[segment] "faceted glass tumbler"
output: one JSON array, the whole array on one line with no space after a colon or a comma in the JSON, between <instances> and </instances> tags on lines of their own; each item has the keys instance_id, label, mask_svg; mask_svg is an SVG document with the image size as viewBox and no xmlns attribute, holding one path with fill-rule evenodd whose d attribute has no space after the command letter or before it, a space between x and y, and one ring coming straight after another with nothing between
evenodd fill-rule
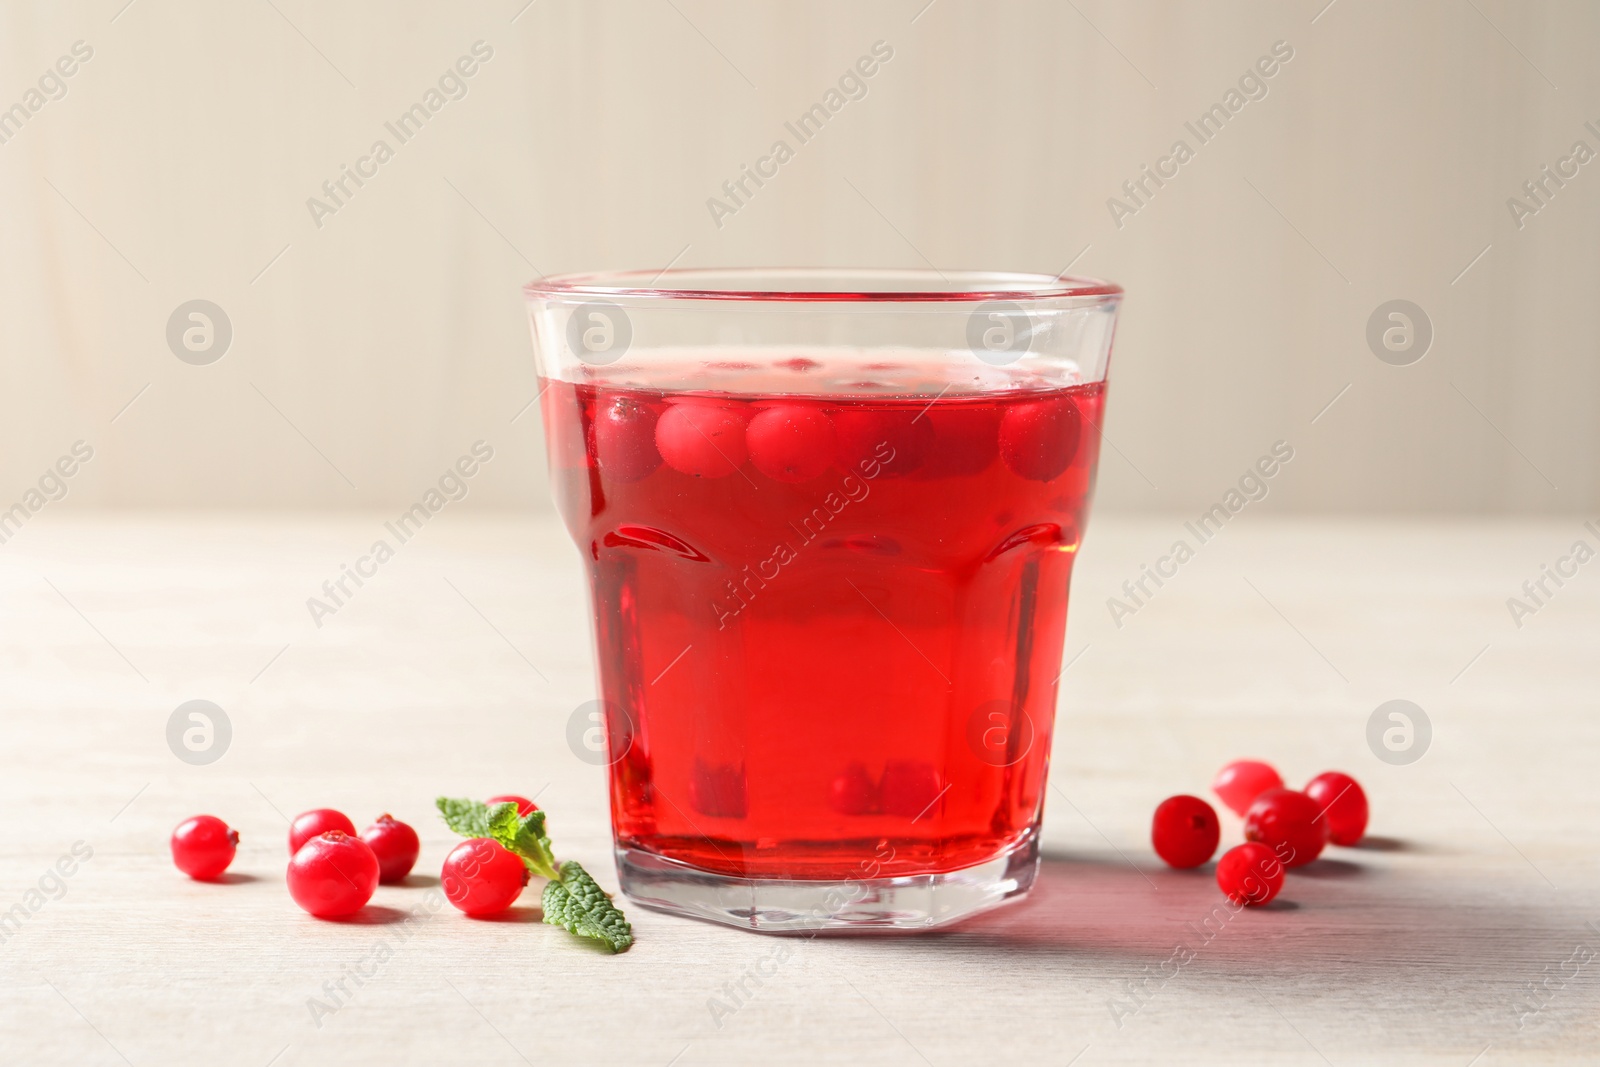
<instances>
[{"instance_id":1,"label":"faceted glass tumbler","mask_svg":"<svg viewBox=\"0 0 1600 1067\"><path fill-rule=\"evenodd\" d=\"M1119 287L1094 280L1022 274L915 271L695 270L548 277L526 286L554 497L588 572L597 658L597 700L621 885L630 898L651 907L763 931L923 929L951 922L1024 894L1033 882L1065 634L1069 581L1092 493Z\"/></svg>"}]
</instances>

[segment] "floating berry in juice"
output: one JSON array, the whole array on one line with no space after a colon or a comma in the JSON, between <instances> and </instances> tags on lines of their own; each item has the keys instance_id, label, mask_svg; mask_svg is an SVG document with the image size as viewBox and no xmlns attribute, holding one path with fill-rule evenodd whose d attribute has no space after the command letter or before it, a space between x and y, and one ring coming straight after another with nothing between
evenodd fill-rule
<instances>
[{"instance_id":1,"label":"floating berry in juice","mask_svg":"<svg viewBox=\"0 0 1600 1067\"><path fill-rule=\"evenodd\" d=\"M776 404L761 411L752 418L747 429L746 440L752 464L763 474L783 482L805 482L816 478L831 465L837 437L833 422L825 412L814 407L791 404Z\"/></svg>"},{"instance_id":2,"label":"floating berry in juice","mask_svg":"<svg viewBox=\"0 0 1600 1067\"><path fill-rule=\"evenodd\" d=\"M659 454L673 470L696 477L721 478L732 474L741 467L747 456L745 437L747 419L730 405L701 402L686 402L671 406L656 424L655 441Z\"/></svg>"},{"instance_id":3,"label":"floating berry in juice","mask_svg":"<svg viewBox=\"0 0 1600 1067\"><path fill-rule=\"evenodd\" d=\"M655 442L658 413L650 407L627 397L619 396L596 412L592 432L593 438L591 450L599 467L618 482L633 482L644 478L660 466L662 459Z\"/></svg>"}]
</instances>

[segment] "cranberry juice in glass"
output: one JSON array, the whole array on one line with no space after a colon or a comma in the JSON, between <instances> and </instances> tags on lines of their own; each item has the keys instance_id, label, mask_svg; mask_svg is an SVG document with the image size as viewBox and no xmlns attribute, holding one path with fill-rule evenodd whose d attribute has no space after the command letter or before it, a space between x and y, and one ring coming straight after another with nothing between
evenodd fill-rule
<instances>
[{"instance_id":1,"label":"cranberry juice in glass","mask_svg":"<svg viewBox=\"0 0 1600 1067\"><path fill-rule=\"evenodd\" d=\"M615 841L623 890L643 904L756 929L923 928L955 920L1024 893L1033 881L1064 639L1069 581L1093 483L1118 288L1101 282L1030 275L875 271L688 271L548 278L528 286L553 491L589 572Z\"/></svg>"}]
</instances>

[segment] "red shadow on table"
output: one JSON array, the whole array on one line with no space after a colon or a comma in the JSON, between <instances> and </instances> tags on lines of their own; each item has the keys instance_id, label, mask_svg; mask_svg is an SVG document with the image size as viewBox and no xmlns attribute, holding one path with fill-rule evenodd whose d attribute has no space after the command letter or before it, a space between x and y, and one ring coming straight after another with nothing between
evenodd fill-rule
<instances>
[{"instance_id":1,"label":"red shadow on table","mask_svg":"<svg viewBox=\"0 0 1600 1067\"><path fill-rule=\"evenodd\" d=\"M441 882L439 877L435 875L413 873L407 875L398 885L403 888L426 888L439 886Z\"/></svg>"},{"instance_id":2,"label":"red shadow on table","mask_svg":"<svg viewBox=\"0 0 1600 1067\"><path fill-rule=\"evenodd\" d=\"M980 964L989 956L1005 959L1070 958L1113 981L1144 974L1185 946L1194 956L1178 970L1217 979L1316 981L1357 999L1377 998L1391 1011L1405 1004L1468 1019L1475 1011L1515 1024L1509 1012L1523 983L1572 949L1594 904L1554 889L1533 871L1509 871L1499 885L1412 863L1398 868L1355 849L1342 849L1289 873L1279 898L1265 908L1232 909L1215 884L1215 862L1185 872L1153 862L1134 864L1114 854L1046 850L1035 889L1024 900L921 938L894 938L897 951L957 952Z\"/></svg>"},{"instance_id":3,"label":"red shadow on table","mask_svg":"<svg viewBox=\"0 0 1600 1067\"><path fill-rule=\"evenodd\" d=\"M1380 852L1409 852L1426 851L1413 842L1395 838L1369 834L1363 837L1355 848L1361 850Z\"/></svg>"},{"instance_id":4,"label":"red shadow on table","mask_svg":"<svg viewBox=\"0 0 1600 1067\"><path fill-rule=\"evenodd\" d=\"M1600 985L1569 979L1536 1021L1543 1034L1520 1031L1529 1002L1526 988L1595 936L1583 924L1600 912L1600 891L1571 879L1558 891L1531 869L1498 862L1467 868L1430 862L1435 847L1339 849L1288 875L1281 896L1267 907L1232 909L1216 885L1214 861L1192 872L1168 869L1152 856L1125 857L1111 849L1077 852L1046 849L1033 893L1013 904L922 936L836 940L828 951L889 974L927 968L974 983L985 997L1037 991L1041 977L1064 1003L1105 1011L1103 1028L1083 1038L1094 1043L1126 1026L1181 1027L1198 1012L1227 1011L1275 1019L1277 993L1302 998L1296 1025L1336 1063L1371 1062L1371 1056L1343 1055L1355 1027L1387 1035L1402 1052L1439 1051L1406 1044L1419 1019L1460 1035L1461 1064L1490 1042L1548 1040L1551 1034L1589 1025L1600 1005ZM1251 1062L1289 1062L1271 1055Z\"/></svg>"},{"instance_id":5,"label":"red shadow on table","mask_svg":"<svg viewBox=\"0 0 1600 1067\"><path fill-rule=\"evenodd\" d=\"M506 923L510 924L531 923L540 923L543 918L542 907L514 906L505 911L493 915L469 917L469 921L492 923Z\"/></svg>"},{"instance_id":6,"label":"red shadow on table","mask_svg":"<svg viewBox=\"0 0 1600 1067\"><path fill-rule=\"evenodd\" d=\"M327 918L322 920L347 925L388 925L416 918L408 912L396 908L379 905L367 904L351 915Z\"/></svg>"},{"instance_id":7,"label":"red shadow on table","mask_svg":"<svg viewBox=\"0 0 1600 1067\"><path fill-rule=\"evenodd\" d=\"M202 880L210 884L231 885L252 883L262 880L259 876L247 873L230 871L223 873L215 878Z\"/></svg>"}]
</instances>

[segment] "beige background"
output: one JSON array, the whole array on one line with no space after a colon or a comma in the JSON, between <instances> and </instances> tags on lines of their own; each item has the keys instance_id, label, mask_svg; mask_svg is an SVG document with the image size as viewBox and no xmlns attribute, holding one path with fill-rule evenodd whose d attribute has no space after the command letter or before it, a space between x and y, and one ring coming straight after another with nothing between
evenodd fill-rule
<instances>
[{"instance_id":1,"label":"beige background","mask_svg":"<svg viewBox=\"0 0 1600 1067\"><path fill-rule=\"evenodd\" d=\"M477 438L498 450L464 507L546 508L536 411L512 421L536 388L517 287L537 272L632 266L755 264L935 265L1079 272L1119 280L1129 291L1116 355L1100 506L1108 510L1200 509L1279 438L1298 450L1267 507L1293 511L1591 513L1598 504L1600 164L1589 164L1519 231L1505 201L1600 124L1600 8L1580 3L1192 3L712 3L707 0L347 5L109 0L0 8L0 108L15 103L79 39L94 55L0 150L0 504L10 504L80 437L96 449L62 506L390 508L413 500ZM881 39L895 58L749 205L716 227L705 202ZM1105 202L1176 139L1279 39L1295 58L1136 215L1115 226ZM305 205L479 39L494 51L454 100L319 229ZM1363 339L1368 315L1392 297L1420 303L1436 330L1428 356L1409 368L1380 364ZM193 297L221 304L235 329L226 357L202 368L177 361L163 339L168 315Z\"/></svg>"}]
</instances>

